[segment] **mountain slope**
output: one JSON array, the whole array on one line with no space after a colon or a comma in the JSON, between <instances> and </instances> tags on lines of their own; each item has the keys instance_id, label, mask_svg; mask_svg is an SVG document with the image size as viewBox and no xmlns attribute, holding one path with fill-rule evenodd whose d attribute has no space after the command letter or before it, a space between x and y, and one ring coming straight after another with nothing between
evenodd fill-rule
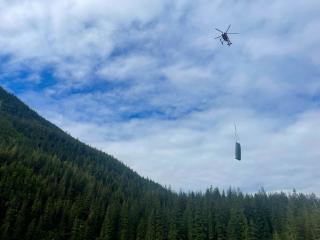
<instances>
[{"instance_id":1,"label":"mountain slope","mask_svg":"<svg viewBox=\"0 0 320 240\"><path fill-rule=\"evenodd\" d=\"M149 198L145 195L151 193L157 195L168 194L166 190L159 185L142 178L113 157L95 149L91 148L68 135L58 128L41 117L12 95L0 88L0 159L1 163L0 174L0 220L2 224L1 231L4 240L12 236L17 239L28 231L31 239L35 239L35 231L39 238L44 238L49 232L54 239L72 237L72 230L79 228L86 232L85 227L91 221L97 221L95 227L99 229L109 205L115 203L114 209L121 208L124 202L137 208L134 214L141 214L142 200ZM99 231L90 229L95 233L84 233L85 239L94 239L98 237ZM62 225L66 232L56 232L57 224ZM33 222L27 222L31 218Z\"/></svg>"},{"instance_id":2,"label":"mountain slope","mask_svg":"<svg viewBox=\"0 0 320 240\"><path fill-rule=\"evenodd\" d=\"M204 193L174 193L149 180L143 178L111 156L81 143L38 115L15 97L0 88L0 239L54 239L137 240L263 240L280 239L284 240L301 239L320 240L320 200L314 194L306 195L294 192L290 195L282 193L268 194L262 190L255 194L246 194L230 189L226 192L210 188Z\"/></svg>"}]
</instances>

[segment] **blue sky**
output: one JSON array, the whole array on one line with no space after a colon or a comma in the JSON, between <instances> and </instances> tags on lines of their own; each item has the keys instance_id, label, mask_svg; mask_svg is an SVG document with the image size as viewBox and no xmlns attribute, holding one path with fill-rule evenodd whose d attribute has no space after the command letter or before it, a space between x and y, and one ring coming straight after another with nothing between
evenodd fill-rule
<instances>
[{"instance_id":1,"label":"blue sky","mask_svg":"<svg viewBox=\"0 0 320 240\"><path fill-rule=\"evenodd\" d=\"M320 32L320 4L319 0L295 1L253 1L209 0L193 1L179 0L175 1L125 0L112 1L86 0L35 0L23 1L1 0L0 5L0 85L18 96L43 116L74 136L87 143L113 155L142 175L177 190L203 190L212 185L222 188L238 187L247 192L257 191L262 186L268 191L289 191L295 188L299 191L319 193L320 185L320 151L318 145L320 141ZM219 34L213 28L225 29L232 23L231 31L242 33L231 37L232 47L223 46L214 38ZM243 150L243 162L234 161L234 122L237 123Z\"/></svg>"}]
</instances>

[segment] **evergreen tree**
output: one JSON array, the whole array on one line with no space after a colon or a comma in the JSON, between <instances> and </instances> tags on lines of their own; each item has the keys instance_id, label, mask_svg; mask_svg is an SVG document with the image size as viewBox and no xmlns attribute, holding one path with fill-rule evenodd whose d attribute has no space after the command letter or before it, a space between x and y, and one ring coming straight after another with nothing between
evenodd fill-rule
<instances>
[{"instance_id":1,"label":"evergreen tree","mask_svg":"<svg viewBox=\"0 0 320 240\"><path fill-rule=\"evenodd\" d=\"M273 235L272 240L281 240L281 239L277 232L276 231Z\"/></svg>"},{"instance_id":2,"label":"evergreen tree","mask_svg":"<svg viewBox=\"0 0 320 240\"><path fill-rule=\"evenodd\" d=\"M258 237L256 224L251 220L247 226L246 236L246 240L259 240Z\"/></svg>"},{"instance_id":3,"label":"evergreen tree","mask_svg":"<svg viewBox=\"0 0 320 240\"><path fill-rule=\"evenodd\" d=\"M132 233L130 224L129 219L129 207L127 202L124 202L121 209L119 232L120 230L120 240L129 240L131 237L132 239Z\"/></svg>"},{"instance_id":4,"label":"evergreen tree","mask_svg":"<svg viewBox=\"0 0 320 240\"><path fill-rule=\"evenodd\" d=\"M241 240L246 239L247 233L247 226L246 219L244 215L243 210L237 207L232 209L231 210L231 215L229 220L227 232L228 238L228 240Z\"/></svg>"},{"instance_id":5,"label":"evergreen tree","mask_svg":"<svg viewBox=\"0 0 320 240\"><path fill-rule=\"evenodd\" d=\"M102 226L99 239L104 240L113 240L118 238L118 233L119 215L119 207L117 203L113 203L108 206L107 210Z\"/></svg>"},{"instance_id":6,"label":"evergreen tree","mask_svg":"<svg viewBox=\"0 0 320 240\"><path fill-rule=\"evenodd\" d=\"M139 222L136 232L136 240L144 240L146 236L146 231L147 223L146 225L145 217L142 217Z\"/></svg>"},{"instance_id":7,"label":"evergreen tree","mask_svg":"<svg viewBox=\"0 0 320 240\"><path fill-rule=\"evenodd\" d=\"M192 235L194 240L205 240L208 238L207 233L207 229L205 224L205 220L202 214L202 211L201 206L198 205L195 209L195 211L193 223Z\"/></svg>"},{"instance_id":8,"label":"evergreen tree","mask_svg":"<svg viewBox=\"0 0 320 240\"><path fill-rule=\"evenodd\" d=\"M74 221L72 229L72 235L71 240L85 240L84 231L85 233L85 223L81 220L77 218Z\"/></svg>"}]
</instances>

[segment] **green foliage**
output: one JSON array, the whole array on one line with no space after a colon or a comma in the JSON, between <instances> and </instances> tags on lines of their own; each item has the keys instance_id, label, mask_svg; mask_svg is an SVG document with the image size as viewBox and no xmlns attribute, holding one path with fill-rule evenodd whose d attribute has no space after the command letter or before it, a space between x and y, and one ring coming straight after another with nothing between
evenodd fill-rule
<instances>
[{"instance_id":1,"label":"green foliage","mask_svg":"<svg viewBox=\"0 0 320 240\"><path fill-rule=\"evenodd\" d=\"M314 195L306 195L294 193L289 195L282 193L266 194L263 190L253 196L229 189L226 193L210 188L204 193L174 193L147 179L141 177L113 157L86 145L73 138L42 118L12 95L0 88L0 240L28 239L117 240L234 240L308 239L313 240L320 239L320 200Z\"/></svg>"}]
</instances>

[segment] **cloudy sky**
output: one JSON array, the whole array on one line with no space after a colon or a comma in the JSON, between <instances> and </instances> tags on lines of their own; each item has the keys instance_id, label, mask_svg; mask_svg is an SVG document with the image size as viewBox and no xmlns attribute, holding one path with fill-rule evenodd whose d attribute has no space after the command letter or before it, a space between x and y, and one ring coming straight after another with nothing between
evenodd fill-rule
<instances>
[{"instance_id":1,"label":"cloudy sky","mask_svg":"<svg viewBox=\"0 0 320 240\"><path fill-rule=\"evenodd\" d=\"M186 0L116 0L0 0L0 85L15 94L46 118L79 139L114 156L142 175L177 190L204 190L210 186L223 188L238 187L248 193L263 187L268 191L293 190L319 193L320 180L320 1L262 0L202 0L198 1ZM242 34L230 36L233 44L230 48L213 39L219 34L214 28L226 29L230 23L232 31ZM243 161L234 161L234 123L236 123L243 151Z\"/></svg>"}]
</instances>

